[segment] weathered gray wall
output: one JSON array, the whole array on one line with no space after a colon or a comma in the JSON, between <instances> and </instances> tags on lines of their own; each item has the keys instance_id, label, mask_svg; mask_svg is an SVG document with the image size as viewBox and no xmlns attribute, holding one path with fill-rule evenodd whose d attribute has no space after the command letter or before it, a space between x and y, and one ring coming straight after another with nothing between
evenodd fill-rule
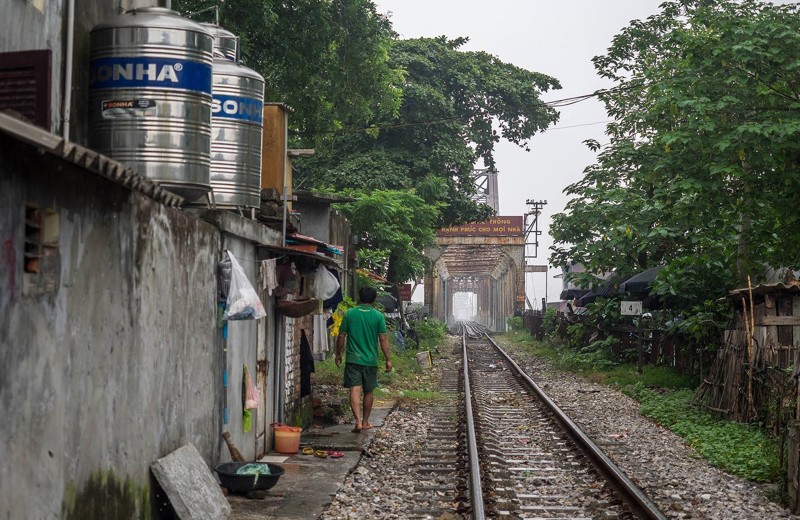
<instances>
[{"instance_id":1,"label":"weathered gray wall","mask_svg":"<svg viewBox=\"0 0 800 520\"><path fill-rule=\"evenodd\" d=\"M256 322L252 320L228 321L228 339L226 344L227 366L229 385L227 391L229 422L221 427L224 431L228 431L240 452L249 460L255 459L255 440L257 420L254 411L252 417L252 428L250 432L244 432L242 395L243 365L247 363L250 376L254 382L257 373L256 360L256 351L257 331ZM251 283L256 286L258 275L253 246L246 240L225 234L224 247L231 251L241 265ZM227 447L222 448L220 461L231 461Z\"/></svg>"},{"instance_id":2,"label":"weathered gray wall","mask_svg":"<svg viewBox=\"0 0 800 520\"><path fill-rule=\"evenodd\" d=\"M316 202L298 201L293 204L293 208L301 213L300 220L300 232L305 235L314 237L326 243L330 241L330 218L331 210L329 205Z\"/></svg>"},{"instance_id":3,"label":"weathered gray wall","mask_svg":"<svg viewBox=\"0 0 800 520\"><path fill-rule=\"evenodd\" d=\"M75 0L75 25L74 32L73 75L70 132L70 140L85 145L88 141L88 95L89 67L90 32L94 26L116 15L119 0Z\"/></svg>"},{"instance_id":4,"label":"weathered gray wall","mask_svg":"<svg viewBox=\"0 0 800 520\"><path fill-rule=\"evenodd\" d=\"M63 30L65 22L64 9L64 0L3 0L0 10L0 52L52 49L51 94L51 130L59 134L61 126L60 108L62 101L64 52L62 52Z\"/></svg>"},{"instance_id":5,"label":"weathered gray wall","mask_svg":"<svg viewBox=\"0 0 800 520\"><path fill-rule=\"evenodd\" d=\"M0 412L0 516L7 518L111 518L106 507L121 507L123 518L146 516L149 512L150 462L191 441L210 464L220 459L222 353L216 323L216 267L220 235L213 226L53 159L33 153L31 149L0 135ZM36 275L23 272L23 235L26 204L54 210L60 220L53 289L36 289ZM93 499L91 513L82 509Z\"/></svg>"}]
</instances>

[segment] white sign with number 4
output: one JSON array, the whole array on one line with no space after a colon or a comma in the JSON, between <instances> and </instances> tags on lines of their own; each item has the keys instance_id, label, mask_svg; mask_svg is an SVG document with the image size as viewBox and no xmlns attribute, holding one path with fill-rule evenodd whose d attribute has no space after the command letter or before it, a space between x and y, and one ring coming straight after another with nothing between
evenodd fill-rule
<instances>
[{"instance_id":1,"label":"white sign with number 4","mask_svg":"<svg viewBox=\"0 0 800 520\"><path fill-rule=\"evenodd\" d=\"M621 315L642 315L642 302L638 301L621 301Z\"/></svg>"}]
</instances>

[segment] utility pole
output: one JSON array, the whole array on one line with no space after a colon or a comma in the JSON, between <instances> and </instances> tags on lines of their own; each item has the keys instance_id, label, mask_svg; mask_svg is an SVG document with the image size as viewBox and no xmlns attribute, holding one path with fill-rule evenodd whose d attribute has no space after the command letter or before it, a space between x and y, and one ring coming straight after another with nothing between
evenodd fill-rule
<instances>
[{"instance_id":1,"label":"utility pole","mask_svg":"<svg viewBox=\"0 0 800 520\"><path fill-rule=\"evenodd\" d=\"M524 216L525 233L524 258L525 272L543 272L545 276L545 296L542 300L542 313L546 312L546 306L548 286L548 272L547 265L535 265L529 264L528 260L538 258L539 237L542 233L539 229L539 217L547 201L543 200L536 201L527 199L526 204L531 208ZM533 248L533 254L528 254L529 246Z\"/></svg>"}]
</instances>

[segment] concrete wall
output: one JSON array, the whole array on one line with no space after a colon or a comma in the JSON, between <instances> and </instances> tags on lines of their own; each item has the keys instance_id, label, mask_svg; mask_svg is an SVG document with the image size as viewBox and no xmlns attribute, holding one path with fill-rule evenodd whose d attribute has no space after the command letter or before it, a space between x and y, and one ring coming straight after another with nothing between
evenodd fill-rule
<instances>
[{"instance_id":1,"label":"concrete wall","mask_svg":"<svg viewBox=\"0 0 800 520\"><path fill-rule=\"evenodd\" d=\"M331 221L330 216L332 212L330 205L311 202L299 201L294 203L294 208L301 213L300 220L300 233L308 236L312 236L326 243L330 243L330 231Z\"/></svg>"},{"instance_id":2,"label":"concrete wall","mask_svg":"<svg viewBox=\"0 0 800 520\"><path fill-rule=\"evenodd\" d=\"M282 379L282 374L275 372L268 374L268 366L274 366L276 361L276 336L273 297L268 296L260 286L258 245L280 245L281 237L279 232L231 212L223 211L193 210L193 214L210 223L222 233L219 249L208 253L221 259L223 250L228 250L233 254L261 299L268 316L258 321L246 320L228 322L226 340L221 330L216 330L221 361L220 366L216 367L217 378L215 384L222 386L223 371L227 372L228 386L224 393L224 401L218 409L206 411L211 414L215 414L220 422L221 431L227 431L241 453L250 461L270 448L270 424L278 420L276 403L283 397L274 395L278 380ZM254 383L259 386L262 402L261 413L252 411L251 431L245 432L243 424L242 382L245 363ZM219 438L220 452L218 460L224 462L231 460L229 452L223 441ZM258 363L259 359L263 361L260 376ZM225 423L225 408L227 408L227 423Z\"/></svg>"},{"instance_id":3,"label":"concrete wall","mask_svg":"<svg viewBox=\"0 0 800 520\"><path fill-rule=\"evenodd\" d=\"M284 388L285 402L283 418L283 422L292 425L308 426L312 422L311 395L301 396L301 371L300 358L301 330L305 330L309 344L313 345L313 314L295 318L283 317L283 346L285 354L284 360Z\"/></svg>"},{"instance_id":4,"label":"concrete wall","mask_svg":"<svg viewBox=\"0 0 800 520\"><path fill-rule=\"evenodd\" d=\"M255 320L228 321L227 340L224 344L224 353L229 384L227 390L228 423L221 426L224 431L228 431L240 452L249 460L254 459L256 454L255 438L257 430L257 422L255 412L252 413L252 429L246 433L243 428L242 382L244 370L243 366L247 364L250 377L255 383L257 374L256 358L257 332L257 324ZM251 283L255 286L258 276L254 249L248 240L226 234L224 234L224 248L230 250L241 265ZM220 455L220 461L231 461L229 452L223 445Z\"/></svg>"},{"instance_id":5,"label":"concrete wall","mask_svg":"<svg viewBox=\"0 0 800 520\"><path fill-rule=\"evenodd\" d=\"M114 16L117 12L116 7L120 4L120 0L75 0L75 26L74 30L73 75L70 132L70 140L85 145L88 141L88 99L90 30L96 25Z\"/></svg>"},{"instance_id":6,"label":"concrete wall","mask_svg":"<svg viewBox=\"0 0 800 520\"><path fill-rule=\"evenodd\" d=\"M191 441L210 464L219 458L220 410L222 397L220 378L222 357L216 326L216 267L220 236L215 227L118 186L106 180L46 156L5 137L0 137L0 298L0 396L3 418L0 427L0 516L11 518L104 518L112 503L129 508L131 519L149 514L150 462ZM57 216L47 233L55 233L54 246L40 274L24 272L26 208L36 206ZM95 499L91 515L81 509Z\"/></svg>"},{"instance_id":7,"label":"concrete wall","mask_svg":"<svg viewBox=\"0 0 800 520\"><path fill-rule=\"evenodd\" d=\"M51 74L51 129L60 134L63 81L64 54L62 51L64 34L64 0L3 0L0 19L0 52L50 49L52 53Z\"/></svg>"}]
</instances>

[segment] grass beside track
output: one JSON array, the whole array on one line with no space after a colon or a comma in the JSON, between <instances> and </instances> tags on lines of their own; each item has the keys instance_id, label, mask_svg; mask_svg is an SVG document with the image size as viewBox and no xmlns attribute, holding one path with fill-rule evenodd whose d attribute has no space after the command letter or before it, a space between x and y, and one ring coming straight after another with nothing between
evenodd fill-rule
<instances>
[{"instance_id":1,"label":"grass beside track","mask_svg":"<svg viewBox=\"0 0 800 520\"><path fill-rule=\"evenodd\" d=\"M435 364L448 340L445 336L443 325L429 325L424 331L419 324L420 348L401 349L390 334L390 342L392 349L392 372L388 373L384 372L384 358L380 353L378 377L379 386L375 391L375 398L405 398L424 401L435 401L444 397L437 391L439 384L439 373L435 370L423 370L417 361L416 356L418 352L429 351ZM316 362L313 383L342 387L343 367L337 367L334 362L334 352L330 350L325 360ZM343 397L347 395L346 389L340 388L339 395Z\"/></svg>"},{"instance_id":2,"label":"grass beside track","mask_svg":"<svg viewBox=\"0 0 800 520\"><path fill-rule=\"evenodd\" d=\"M512 331L498 337L502 344L548 360L556 370L574 373L593 381L616 387L640 403L640 413L680 436L706 460L725 471L753 481L765 483L778 483L782 477L779 456L780 440L765 434L757 425L736 423L720 420L691 403L698 382L697 378L679 374L670 368L646 366L640 375L635 365L625 364L599 367L585 362L578 354L568 348L535 340L525 331Z\"/></svg>"}]
</instances>

